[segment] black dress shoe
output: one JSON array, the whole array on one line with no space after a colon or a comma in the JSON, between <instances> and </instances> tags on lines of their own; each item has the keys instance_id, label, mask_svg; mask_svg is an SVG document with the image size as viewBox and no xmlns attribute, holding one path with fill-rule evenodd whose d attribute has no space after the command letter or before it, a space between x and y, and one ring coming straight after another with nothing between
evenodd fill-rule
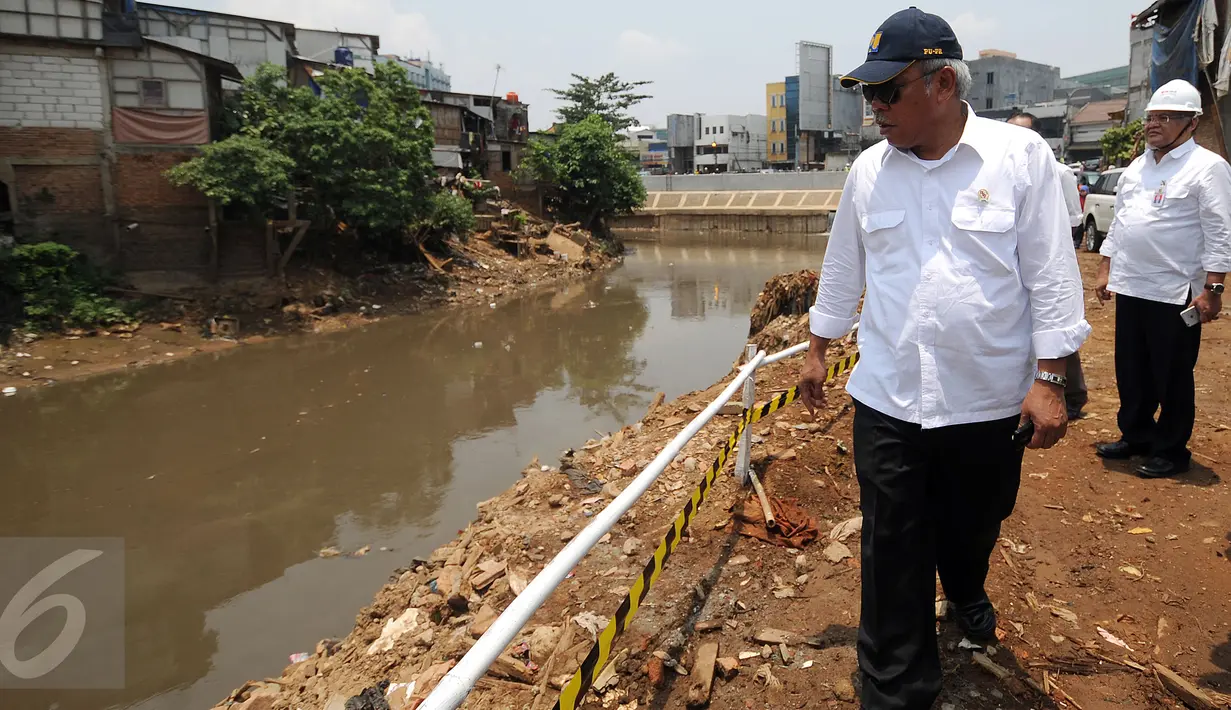
<instances>
[{"instance_id":1,"label":"black dress shoe","mask_svg":"<svg viewBox=\"0 0 1231 710\"><path fill-rule=\"evenodd\" d=\"M972 642L986 647L995 643L997 639L995 634L997 619L994 608L990 600L985 595L982 599L961 606L954 604L953 608L955 619L959 628L967 639Z\"/></svg>"},{"instance_id":2,"label":"black dress shoe","mask_svg":"<svg viewBox=\"0 0 1231 710\"><path fill-rule=\"evenodd\" d=\"M1066 413L1068 421L1075 421L1081 418L1082 415L1081 408L1068 408Z\"/></svg>"},{"instance_id":3,"label":"black dress shoe","mask_svg":"<svg viewBox=\"0 0 1231 710\"><path fill-rule=\"evenodd\" d=\"M1128 459L1134 456L1149 454L1149 446L1144 444L1133 444L1122 440L1116 442L1096 444L1096 451L1097 455L1105 459L1116 460Z\"/></svg>"},{"instance_id":4,"label":"black dress shoe","mask_svg":"<svg viewBox=\"0 0 1231 710\"><path fill-rule=\"evenodd\" d=\"M1161 457L1152 457L1135 469L1137 474L1145 478L1165 478L1188 472L1190 465L1190 461L1175 461Z\"/></svg>"}]
</instances>

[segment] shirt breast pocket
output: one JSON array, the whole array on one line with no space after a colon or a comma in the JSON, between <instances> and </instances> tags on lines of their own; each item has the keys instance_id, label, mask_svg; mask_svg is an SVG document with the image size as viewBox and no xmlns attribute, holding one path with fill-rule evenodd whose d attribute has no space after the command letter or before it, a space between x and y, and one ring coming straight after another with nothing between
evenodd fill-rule
<instances>
[{"instance_id":1,"label":"shirt breast pocket","mask_svg":"<svg viewBox=\"0 0 1231 710\"><path fill-rule=\"evenodd\" d=\"M1014 272L1015 253L1016 247L1015 231L1017 218L1016 210L1010 207L965 204L959 201L952 210L951 221L955 229L952 242L955 255L963 264L962 269L973 275L981 273L1001 274Z\"/></svg>"},{"instance_id":2,"label":"shirt breast pocket","mask_svg":"<svg viewBox=\"0 0 1231 710\"><path fill-rule=\"evenodd\" d=\"M894 237L902 234L901 226L905 216L905 210L897 210L870 211L859 214L860 226L865 235L865 246L872 251L879 251L894 241Z\"/></svg>"}]
</instances>

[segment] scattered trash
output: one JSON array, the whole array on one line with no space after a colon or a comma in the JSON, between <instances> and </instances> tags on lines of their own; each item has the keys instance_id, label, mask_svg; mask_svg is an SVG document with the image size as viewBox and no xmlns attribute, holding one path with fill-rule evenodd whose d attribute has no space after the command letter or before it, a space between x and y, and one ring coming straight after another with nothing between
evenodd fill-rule
<instances>
[{"instance_id":1,"label":"scattered trash","mask_svg":"<svg viewBox=\"0 0 1231 710\"><path fill-rule=\"evenodd\" d=\"M321 549L318 553L318 557L323 558L331 558L340 556L341 552L335 547L328 547Z\"/></svg>"},{"instance_id":2,"label":"scattered trash","mask_svg":"<svg viewBox=\"0 0 1231 710\"><path fill-rule=\"evenodd\" d=\"M5 387L2 392L4 396L14 396L17 392L17 388L11 386L9 387Z\"/></svg>"},{"instance_id":3,"label":"scattered trash","mask_svg":"<svg viewBox=\"0 0 1231 710\"><path fill-rule=\"evenodd\" d=\"M386 680L373 687L366 688L359 694L348 699L345 704L344 710L391 710L385 694L391 683Z\"/></svg>"},{"instance_id":4,"label":"scattered trash","mask_svg":"<svg viewBox=\"0 0 1231 710\"><path fill-rule=\"evenodd\" d=\"M1113 645L1121 647L1131 652L1134 650L1124 641L1115 636L1100 626L1101 627L1095 627L1102 638Z\"/></svg>"},{"instance_id":5,"label":"scattered trash","mask_svg":"<svg viewBox=\"0 0 1231 710\"><path fill-rule=\"evenodd\" d=\"M590 633L592 639L596 639L599 632L606 628L609 620L607 617L600 616L590 611L585 611L573 617L572 620L585 630Z\"/></svg>"},{"instance_id":6,"label":"scattered trash","mask_svg":"<svg viewBox=\"0 0 1231 710\"><path fill-rule=\"evenodd\" d=\"M1152 528L1144 527L1138 527L1128 530L1129 534L1136 535L1149 534L1153 532Z\"/></svg>"},{"instance_id":7,"label":"scattered trash","mask_svg":"<svg viewBox=\"0 0 1231 710\"><path fill-rule=\"evenodd\" d=\"M411 607L404 612L397 618L389 620L383 628L379 638L370 645L367 650L367 656L392 649L398 639L406 634L418 630L420 623L420 615L424 612L420 609Z\"/></svg>"},{"instance_id":8,"label":"scattered trash","mask_svg":"<svg viewBox=\"0 0 1231 710\"><path fill-rule=\"evenodd\" d=\"M307 660L311 657L310 653L297 653L289 655L289 662L292 664L297 664Z\"/></svg>"},{"instance_id":9,"label":"scattered trash","mask_svg":"<svg viewBox=\"0 0 1231 710\"><path fill-rule=\"evenodd\" d=\"M1069 610L1054 606L1050 606L1049 609L1052 614L1057 617L1075 624L1077 623L1078 619L1077 615L1073 612Z\"/></svg>"},{"instance_id":10,"label":"scattered trash","mask_svg":"<svg viewBox=\"0 0 1231 710\"><path fill-rule=\"evenodd\" d=\"M839 563L846 559L853 557L853 553L846 545L840 542L832 542L824 551L825 558L835 564Z\"/></svg>"},{"instance_id":11,"label":"scattered trash","mask_svg":"<svg viewBox=\"0 0 1231 710\"><path fill-rule=\"evenodd\" d=\"M483 345L484 344L480 341L476 341L473 347L476 349L482 349Z\"/></svg>"},{"instance_id":12,"label":"scattered trash","mask_svg":"<svg viewBox=\"0 0 1231 710\"><path fill-rule=\"evenodd\" d=\"M780 690L784 687L782 681L775 677L772 673L770 664L767 663L761 666L756 673L755 678L764 682L767 688L773 690Z\"/></svg>"},{"instance_id":13,"label":"scattered trash","mask_svg":"<svg viewBox=\"0 0 1231 710\"><path fill-rule=\"evenodd\" d=\"M958 647L963 650L967 650L980 651L984 650L984 646L971 641L967 638L963 637L961 641L959 642Z\"/></svg>"},{"instance_id":14,"label":"scattered trash","mask_svg":"<svg viewBox=\"0 0 1231 710\"><path fill-rule=\"evenodd\" d=\"M1144 573L1136 567L1129 565L1119 567L1119 571L1120 571L1133 578L1137 579L1141 579L1144 577Z\"/></svg>"},{"instance_id":15,"label":"scattered trash","mask_svg":"<svg viewBox=\"0 0 1231 710\"><path fill-rule=\"evenodd\" d=\"M371 546L367 545L352 553L351 556L356 558L365 556L371 551Z\"/></svg>"},{"instance_id":16,"label":"scattered trash","mask_svg":"<svg viewBox=\"0 0 1231 710\"><path fill-rule=\"evenodd\" d=\"M830 541L844 542L851 536L856 533L861 532L864 518L860 515L838 524L830 531L829 535Z\"/></svg>"}]
</instances>

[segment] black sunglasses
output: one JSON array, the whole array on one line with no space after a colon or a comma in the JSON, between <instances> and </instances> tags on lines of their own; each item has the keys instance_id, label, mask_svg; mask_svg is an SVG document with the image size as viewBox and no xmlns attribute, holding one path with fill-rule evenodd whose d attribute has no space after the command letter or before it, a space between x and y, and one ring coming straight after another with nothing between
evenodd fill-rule
<instances>
[{"instance_id":1,"label":"black sunglasses","mask_svg":"<svg viewBox=\"0 0 1231 710\"><path fill-rule=\"evenodd\" d=\"M929 76L939 70L938 69L923 74L908 81L873 85L864 83L862 89L865 100L870 103L876 100L889 106L897 103L900 98L900 89L914 82Z\"/></svg>"}]
</instances>

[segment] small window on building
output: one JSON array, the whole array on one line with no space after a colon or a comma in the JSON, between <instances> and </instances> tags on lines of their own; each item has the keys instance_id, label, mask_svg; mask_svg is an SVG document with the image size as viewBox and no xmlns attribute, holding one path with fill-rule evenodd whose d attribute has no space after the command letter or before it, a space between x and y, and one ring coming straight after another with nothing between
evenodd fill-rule
<instances>
[{"instance_id":1,"label":"small window on building","mask_svg":"<svg viewBox=\"0 0 1231 710\"><path fill-rule=\"evenodd\" d=\"M707 135L711 134L710 133L710 127L707 126L706 128L705 126L704 133Z\"/></svg>"},{"instance_id":2,"label":"small window on building","mask_svg":"<svg viewBox=\"0 0 1231 710\"><path fill-rule=\"evenodd\" d=\"M501 156L501 170L506 173L512 171L512 155L510 151L502 151Z\"/></svg>"},{"instance_id":3,"label":"small window on building","mask_svg":"<svg viewBox=\"0 0 1231 710\"><path fill-rule=\"evenodd\" d=\"M777 95L771 95L771 107L777 107Z\"/></svg>"},{"instance_id":4,"label":"small window on building","mask_svg":"<svg viewBox=\"0 0 1231 710\"><path fill-rule=\"evenodd\" d=\"M987 85L995 85L994 76L994 72L987 72Z\"/></svg>"},{"instance_id":5,"label":"small window on building","mask_svg":"<svg viewBox=\"0 0 1231 710\"><path fill-rule=\"evenodd\" d=\"M157 79L142 79L139 83L139 95L140 105L144 107L163 107L167 106L165 81Z\"/></svg>"},{"instance_id":6,"label":"small window on building","mask_svg":"<svg viewBox=\"0 0 1231 710\"><path fill-rule=\"evenodd\" d=\"M986 110L992 110L993 108L993 99L989 97L989 98L986 99Z\"/></svg>"},{"instance_id":7,"label":"small window on building","mask_svg":"<svg viewBox=\"0 0 1231 710\"><path fill-rule=\"evenodd\" d=\"M724 126L720 126L719 129L719 133L725 133L725 128Z\"/></svg>"}]
</instances>

